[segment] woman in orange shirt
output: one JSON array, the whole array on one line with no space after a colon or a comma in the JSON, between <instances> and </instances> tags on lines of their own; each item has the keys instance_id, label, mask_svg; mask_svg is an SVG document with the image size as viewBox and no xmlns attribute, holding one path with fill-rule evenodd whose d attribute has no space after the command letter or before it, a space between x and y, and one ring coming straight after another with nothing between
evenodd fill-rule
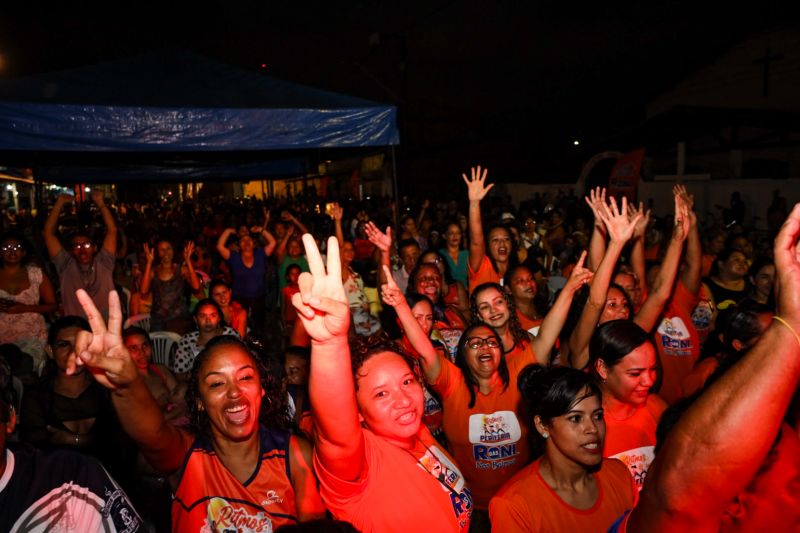
<instances>
[{"instance_id":1,"label":"woman in orange shirt","mask_svg":"<svg viewBox=\"0 0 800 533\"><path fill-rule=\"evenodd\" d=\"M543 321L543 317L539 313L535 301L537 294L538 287L533 274L527 266L519 265L508 270L504 278L504 286L509 292L516 308L516 313L521 327L533 335L537 335L540 327Z\"/></svg>"},{"instance_id":2,"label":"woman in orange shirt","mask_svg":"<svg viewBox=\"0 0 800 533\"><path fill-rule=\"evenodd\" d=\"M615 459L603 459L602 453L605 434L601 390L587 373L564 367L545 368L533 365L526 368L519 377L519 385L534 426L531 436L533 453L541 457L515 475L490 502L491 531L538 532L562 531L605 532L614 521L635 505L638 493L625 465Z\"/></svg>"},{"instance_id":3,"label":"woman in orange shirt","mask_svg":"<svg viewBox=\"0 0 800 533\"><path fill-rule=\"evenodd\" d=\"M651 391L655 381L658 364L655 349L646 332L631 320L615 320L599 325L589 344L590 370L602 390L607 433L603 455L620 459L627 465L637 485L641 489L654 456L657 423L667 404Z\"/></svg>"}]
</instances>

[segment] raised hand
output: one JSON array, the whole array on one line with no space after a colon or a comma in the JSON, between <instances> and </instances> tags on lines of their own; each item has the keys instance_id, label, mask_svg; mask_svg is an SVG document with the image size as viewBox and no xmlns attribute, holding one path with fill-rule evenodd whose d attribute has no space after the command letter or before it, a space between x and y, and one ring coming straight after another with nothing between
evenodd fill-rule
<instances>
[{"instance_id":1,"label":"raised hand","mask_svg":"<svg viewBox=\"0 0 800 533\"><path fill-rule=\"evenodd\" d=\"M293 295L292 300L305 329L315 343L324 343L337 340L346 340L350 321L350 312L342 281L338 241L333 237L329 237L327 252L327 269L323 262L313 237L309 234L304 234L302 238L308 262L310 273L301 273L299 280L299 292Z\"/></svg>"},{"instance_id":2,"label":"raised hand","mask_svg":"<svg viewBox=\"0 0 800 533\"><path fill-rule=\"evenodd\" d=\"M673 194L676 196L681 196L684 202L691 211L694 205L694 196L688 193L688 192L684 185L680 184L676 184L673 188Z\"/></svg>"},{"instance_id":3,"label":"raised hand","mask_svg":"<svg viewBox=\"0 0 800 533\"><path fill-rule=\"evenodd\" d=\"M147 263L151 265L154 260L154 253L153 251L147 243L143 244L143 251L145 255Z\"/></svg>"},{"instance_id":4,"label":"raised hand","mask_svg":"<svg viewBox=\"0 0 800 533\"><path fill-rule=\"evenodd\" d=\"M627 213L627 198L623 196L620 207L618 207L614 197L610 197L610 205L603 203L600 210L600 216L607 229L611 241L623 243L627 242L633 235L636 225L642 216L641 212L633 217L633 219L629 219Z\"/></svg>"},{"instance_id":5,"label":"raised hand","mask_svg":"<svg viewBox=\"0 0 800 533\"><path fill-rule=\"evenodd\" d=\"M382 251L388 253L392 243L391 232L391 228L387 227L385 233L381 232L372 221L366 223L365 230L368 240Z\"/></svg>"},{"instance_id":6,"label":"raised hand","mask_svg":"<svg viewBox=\"0 0 800 533\"><path fill-rule=\"evenodd\" d=\"M382 266L388 283L381 285L381 295L383 302L390 306L395 307L406 301L402 293L402 292L394 281L391 271L388 266L384 265Z\"/></svg>"},{"instance_id":7,"label":"raised hand","mask_svg":"<svg viewBox=\"0 0 800 533\"><path fill-rule=\"evenodd\" d=\"M102 191L98 190L93 190L91 193L91 198L94 203L99 207L102 207L104 204L104 195Z\"/></svg>"},{"instance_id":8,"label":"raised hand","mask_svg":"<svg viewBox=\"0 0 800 533\"><path fill-rule=\"evenodd\" d=\"M574 267L569 277L566 281L563 290L569 292L574 292L576 291L585 284L590 283L595 273L584 267L585 260L587 256L587 251L584 250L581 255L578 261Z\"/></svg>"},{"instance_id":9,"label":"raised hand","mask_svg":"<svg viewBox=\"0 0 800 533\"><path fill-rule=\"evenodd\" d=\"M423 202L422 207L423 210L429 209L430 203L429 199L425 199Z\"/></svg>"},{"instance_id":10,"label":"raised hand","mask_svg":"<svg viewBox=\"0 0 800 533\"><path fill-rule=\"evenodd\" d=\"M264 219L263 225L265 228L268 227L270 218L270 211L265 207L263 207L262 210L263 219Z\"/></svg>"},{"instance_id":11,"label":"raised hand","mask_svg":"<svg viewBox=\"0 0 800 533\"><path fill-rule=\"evenodd\" d=\"M341 222L343 218L343 209L339 203L334 203L332 211L332 213L334 220Z\"/></svg>"},{"instance_id":12,"label":"raised hand","mask_svg":"<svg viewBox=\"0 0 800 533\"><path fill-rule=\"evenodd\" d=\"M589 197L585 197L585 201L592 210L594 217L594 223L597 228L602 231L605 231L605 226L600 215L602 208L602 206L606 204L606 189L598 186L594 190L590 190Z\"/></svg>"},{"instance_id":13,"label":"raised hand","mask_svg":"<svg viewBox=\"0 0 800 533\"><path fill-rule=\"evenodd\" d=\"M265 228L267 226L261 227L263 226L252 226L250 229L250 233L253 234L261 234Z\"/></svg>"},{"instance_id":14,"label":"raised hand","mask_svg":"<svg viewBox=\"0 0 800 533\"><path fill-rule=\"evenodd\" d=\"M184 247L183 252L184 261L188 264L192 263L191 262L191 256L194 251L195 247L195 243L192 241L187 241Z\"/></svg>"},{"instance_id":15,"label":"raised hand","mask_svg":"<svg viewBox=\"0 0 800 533\"><path fill-rule=\"evenodd\" d=\"M468 188L468 197L469 201L481 201L492 188L493 188L494 184L485 185L488 169L482 169L481 166L471 167L471 175L469 179L466 174L462 174L462 177Z\"/></svg>"},{"instance_id":16,"label":"raised hand","mask_svg":"<svg viewBox=\"0 0 800 533\"><path fill-rule=\"evenodd\" d=\"M778 315L788 322L796 331L800 330L800 293L797 289L800 285L800 245L797 241L800 237L800 204L796 204L776 237L774 247L774 257L777 277L775 291Z\"/></svg>"},{"instance_id":17,"label":"raised hand","mask_svg":"<svg viewBox=\"0 0 800 533\"><path fill-rule=\"evenodd\" d=\"M682 195L676 194L674 197L675 211L674 222L674 226L672 234L672 239L682 241L686 239L689 233L691 225L691 220L690 211Z\"/></svg>"},{"instance_id":18,"label":"raised hand","mask_svg":"<svg viewBox=\"0 0 800 533\"><path fill-rule=\"evenodd\" d=\"M123 343L121 332L123 319L118 294L114 291L109 292L109 318L107 326L91 298L82 288L75 292L91 327L91 332L79 331L74 345L78 360L71 359L67 365L67 374L73 374L77 365L85 365L90 369L93 376L101 385L112 390L126 387L138 379L139 374L135 364Z\"/></svg>"},{"instance_id":19,"label":"raised hand","mask_svg":"<svg viewBox=\"0 0 800 533\"><path fill-rule=\"evenodd\" d=\"M643 215L639 219L634 230L634 237L638 238L644 236L651 218L651 210L649 209L645 211L643 202L639 202L638 210L634 205L628 205L628 215L629 219L634 219L639 214Z\"/></svg>"}]
</instances>

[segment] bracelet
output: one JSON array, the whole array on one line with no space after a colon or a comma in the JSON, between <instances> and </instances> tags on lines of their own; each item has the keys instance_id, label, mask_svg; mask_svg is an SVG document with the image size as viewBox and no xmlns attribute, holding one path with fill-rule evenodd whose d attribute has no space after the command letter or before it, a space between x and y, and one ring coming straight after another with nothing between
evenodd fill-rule
<instances>
[{"instance_id":1,"label":"bracelet","mask_svg":"<svg viewBox=\"0 0 800 533\"><path fill-rule=\"evenodd\" d=\"M775 320L782 324L791 331L798 343L800 346L800 336L797 332L786 320L781 317L777 315L773 315L773 320Z\"/></svg>"}]
</instances>

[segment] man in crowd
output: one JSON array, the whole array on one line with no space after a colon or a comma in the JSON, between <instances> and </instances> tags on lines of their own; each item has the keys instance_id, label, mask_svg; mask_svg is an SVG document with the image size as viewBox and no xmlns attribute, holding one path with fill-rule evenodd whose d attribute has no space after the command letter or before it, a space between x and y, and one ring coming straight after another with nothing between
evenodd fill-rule
<instances>
[{"instance_id":1,"label":"man in crowd","mask_svg":"<svg viewBox=\"0 0 800 533\"><path fill-rule=\"evenodd\" d=\"M86 316L75 295L77 289L85 289L106 319L108 315L108 293L114 289L113 278L117 240L117 228L111 211L105 204L102 191L93 191L91 197L102 216L106 231L102 247L99 251L89 235L79 230L68 241L68 251L66 251L56 233L59 217L66 205L74 200L72 196L63 194L58 197L45 223L44 230L44 238L47 249L59 276L64 315Z\"/></svg>"}]
</instances>

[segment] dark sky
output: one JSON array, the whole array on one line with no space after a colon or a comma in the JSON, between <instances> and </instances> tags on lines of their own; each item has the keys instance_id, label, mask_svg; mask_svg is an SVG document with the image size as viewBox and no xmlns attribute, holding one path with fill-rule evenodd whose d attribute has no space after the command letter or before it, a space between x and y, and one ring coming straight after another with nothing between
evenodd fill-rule
<instances>
[{"instance_id":1,"label":"dark sky","mask_svg":"<svg viewBox=\"0 0 800 533\"><path fill-rule=\"evenodd\" d=\"M399 105L404 156L409 160L460 160L469 156L507 161L508 174L532 171L521 167L528 158L540 173L576 175L579 162L604 147L603 139L642 121L645 102L714 58L743 37L773 25L797 20L798 2L771 0L753 3L651 0L641 2L465 1L389 2L360 0L349 2L209 2L190 4L107 3L98 6L32 1L10 8L0 8L0 51L3 61L2 78L72 67L135 54L149 49L177 45L225 62L289 80ZM575 138L583 142L581 149L571 146Z\"/></svg>"}]
</instances>

